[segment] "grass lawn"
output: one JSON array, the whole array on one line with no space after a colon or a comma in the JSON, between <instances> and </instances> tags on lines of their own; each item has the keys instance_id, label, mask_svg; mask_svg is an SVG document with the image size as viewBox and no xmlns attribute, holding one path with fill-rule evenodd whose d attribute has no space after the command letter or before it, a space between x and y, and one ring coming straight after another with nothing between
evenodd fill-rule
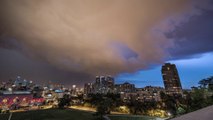
<instances>
[{"instance_id":1,"label":"grass lawn","mask_svg":"<svg viewBox=\"0 0 213 120\"><path fill-rule=\"evenodd\" d=\"M46 110L39 110L35 111L19 112L13 113L12 116L11 120L95 120L96 117L92 115L94 114L92 113L82 111L66 109L48 109ZM0 114L0 120L8 120L9 114Z\"/></svg>"},{"instance_id":2,"label":"grass lawn","mask_svg":"<svg viewBox=\"0 0 213 120\"><path fill-rule=\"evenodd\" d=\"M113 115L108 117L112 120L164 120L160 118L159 118L144 116L135 116L131 115L133 116L120 115L116 115L116 116Z\"/></svg>"}]
</instances>

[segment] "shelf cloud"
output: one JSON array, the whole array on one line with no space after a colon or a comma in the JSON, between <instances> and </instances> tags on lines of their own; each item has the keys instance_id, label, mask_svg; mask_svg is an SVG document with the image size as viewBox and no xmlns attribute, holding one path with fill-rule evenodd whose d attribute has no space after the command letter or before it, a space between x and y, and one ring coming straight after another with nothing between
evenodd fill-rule
<instances>
[{"instance_id":1,"label":"shelf cloud","mask_svg":"<svg viewBox=\"0 0 213 120\"><path fill-rule=\"evenodd\" d=\"M75 73L79 73L79 76L93 76L99 74L110 74L115 75L122 72L133 72L142 69L146 69L155 64L160 64L167 60L176 56L186 55L182 53L177 45L181 46L180 42L176 42L184 39L184 32L179 32L177 35L177 29L189 22L194 17L203 15L203 10L204 8L211 11L211 7L208 1L172 0L174 1L166 0L159 1L153 0L94 0L90 1L84 0L30 0L23 0L15 1L1 0L0 5L0 45L1 49L15 50L24 56L28 56L30 60L35 60L42 61L58 70L65 71L70 74ZM196 54L196 51L195 53L186 54L187 55Z\"/></svg>"}]
</instances>

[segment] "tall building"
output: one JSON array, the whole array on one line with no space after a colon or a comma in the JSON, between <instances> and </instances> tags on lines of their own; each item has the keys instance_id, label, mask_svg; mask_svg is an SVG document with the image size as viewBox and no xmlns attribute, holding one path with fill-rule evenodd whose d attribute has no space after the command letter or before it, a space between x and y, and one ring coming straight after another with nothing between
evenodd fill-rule
<instances>
[{"instance_id":1,"label":"tall building","mask_svg":"<svg viewBox=\"0 0 213 120\"><path fill-rule=\"evenodd\" d=\"M165 89L167 94L180 94L182 93L182 89L180 80L177 69L175 64L166 63L163 65L161 70L164 83Z\"/></svg>"},{"instance_id":2,"label":"tall building","mask_svg":"<svg viewBox=\"0 0 213 120\"><path fill-rule=\"evenodd\" d=\"M94 92L94 87L92 83L86 83L84 86L84 94L89 94Z\"/></svg>"},{"instance_id":3,"label":"tall building","mask_svg":"<svg viewBox=\"0 0 213 120\"><path fill-rule=\"evenodd\" d=\"M96 76L96 80L94 84L94 89L95 91L93 92L98 93L102 93L102 94L106 93L106 85L105 76Z\"/></svg>"},{"instance_id":4,"label":"tall building","mask_svg":"<svg viewBox=\"0 0 213 120\"><path fill-rule=\"evenodd\" d=\"M113 92L114 88L114 78L111 76L109 75L105 77L106 83L107 89L108 87L108 92Z\"/></svg>"},{"instance_id":5,"label":"tall building","mask_svg":"<svg viewBox=\"0 0 213 120\"><path fill-rule=\"evenodd\" d=\"M109 75L107 76L96 76L95 82L93 83L89 83L85 84L84 89L85 94L92 93L96 94L97 93L105 94L109 93L113 93L114 87L114 78Z\"/></svg>"}]
</instances>

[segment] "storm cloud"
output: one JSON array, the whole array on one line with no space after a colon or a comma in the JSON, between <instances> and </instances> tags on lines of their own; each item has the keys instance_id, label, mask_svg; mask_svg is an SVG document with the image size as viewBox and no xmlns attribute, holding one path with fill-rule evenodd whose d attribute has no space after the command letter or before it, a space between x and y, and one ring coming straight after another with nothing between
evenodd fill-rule
<instances>
[{"instance_id":1,"label":"storm cloud","mask_svg":"<svg viewBox=\"0 0 213 120\"><path fill-rule=\"evenodd\" d=\"M189 21L185 23L180 26L176 27L177 28L173 31L167 34L167 37L175 42L175 46L170 49L171 54L173 58L173 59L178 58L188 57L193 56L191 57L196 56L200 54L209 52L213 52L213 45L212 47L213 41L213 10L205 10L201 13L203 14L198 16L193 16Z\"/></svg>"},{"instance_id":2,"label":"storm cloud","mask_svg":"<svg viewBox=\"0 0 213 120\"><path fill-rule=\"evenodd\" d=\"M175 56L181 54L180 47L177 47L178 41L184 33L176 32L178 27L190 22L191 18L195 16L203 16L203 8L210 10L210 7L207 1L172 0L174 1L166 0L159 1L153 0L94 0L91 1L87 0L30 0L23 0L15 1L1 0L0 5L0 42L2 49L7 49L20 52L24 56L30 57L27 59L41 61L57 70L65 71L70 74L69 79L72 79L72 75L83 76L92 76L102 74L110 74L115 75L122 72L132 72L141 69L146 69L155 64L160 64L169 59L170 56ZM179 33L176 37L174 33ZM47 71L53 68L49 67ZM57 72L56 71L48 75L50 75ZM171 52L167 50L172 49Z\"/></svg>"}]
</instances>

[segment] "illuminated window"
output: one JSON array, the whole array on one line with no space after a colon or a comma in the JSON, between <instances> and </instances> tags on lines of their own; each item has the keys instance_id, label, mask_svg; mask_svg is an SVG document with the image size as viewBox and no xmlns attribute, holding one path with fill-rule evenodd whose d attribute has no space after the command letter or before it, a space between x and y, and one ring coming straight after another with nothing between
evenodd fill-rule
<instances>
[{"instance_id":1,"label":"illuminated window","mask_svg":"<svg viewBox=\"0 0 213 120\"><path fill-rule=\"evenodd\" d=\"M170 70L170 67L167 67L167 70Z\"/></svg>"}]
</instances>

